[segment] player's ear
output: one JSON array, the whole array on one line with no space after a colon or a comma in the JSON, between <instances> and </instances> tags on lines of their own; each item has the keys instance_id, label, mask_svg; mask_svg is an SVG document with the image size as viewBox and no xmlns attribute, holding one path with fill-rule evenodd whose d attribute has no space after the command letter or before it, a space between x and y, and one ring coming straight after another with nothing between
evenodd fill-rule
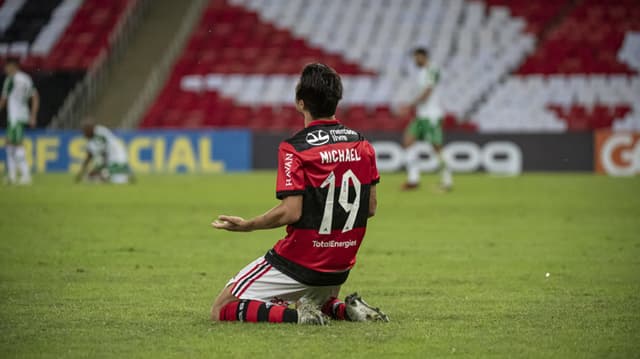
<instances>
[{"instance_id":1,"label":"player's ear","mask_svg":"<svg viewBox=\"0 0 640 359\"><path fill-rule=\"evenodd\" d=\"M295 102L297 111L302 113L305 110L304 105L304 101L301 99L297 99Z\"/></svg>"}]
</instances>

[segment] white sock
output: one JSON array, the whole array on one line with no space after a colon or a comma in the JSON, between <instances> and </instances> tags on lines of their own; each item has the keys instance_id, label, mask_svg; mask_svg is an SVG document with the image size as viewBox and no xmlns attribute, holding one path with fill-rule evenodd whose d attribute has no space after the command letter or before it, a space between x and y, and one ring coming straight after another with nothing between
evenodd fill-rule
<instances>
[{"instance_id":1,"label":"white sock","mask_svg":"<svg viewBox=\"0 0 640 359\"><path fill-rule=\"evenodd\" d=\"M453 185L453 181L451 172L448 167L444 166L441 172L441 177L442 185L446 187L452 187Z\"/></svg>"},{"instance_id":2,"label":"white sock","mask_svg":"<svg viewBox=\"0 0 640 359\"><path fill-rule=\"evenodd\" d=\"M420 180L420 170L418 166L414 163L408 163L407 166L407 174L408 174L407 178L407 182L410 184L418 184Z\"/></svg>"},{"instance_id":3,"label":"white sock","mask_svg":"<svg viewBox=\"0 0 640 359\"><path fill-rule=\"evenodd\" d=\"M452 174L448 166L441 153L438 153L438 155L440 163L441 181L441 185L445 186L446 187L451 187L453 184Z\"/></svg>"},{"instance_id":4,"label":"white sock","mask_svg":"<svg viewBox=\"0 0 640 359\"><path fill-rule=\"evenodd\" d=\"M415 144L406 149L406 157L407 179L408 184L418 184L420 180L420 170L416 156L416 151L414 150Z\"/></svg>"},{"instance_id":5,"label":"white sock","mask_svg":"<svg viewBox=\"0 0 640 359\"><path fill-rule=\"evenodd\" d=\"M15 150L15 156L16 162L20 170L21 174L21 179L24 181L30 181L31 177L29 166L26 157L26 152L24 146L17 146Z\"/></svg>"},{"instance_id":6,"label":"white sock","mask_svg":"<svg viewBox=\"0 0 640 359\"><path fill-rule=\"evenodd\" d=\"M6 161L8 179L11 183L16 181L16 172L15 151L15 147L12 145L7 145L6 148L6 156L7 160Z\"/></svg>"}]
</instances>

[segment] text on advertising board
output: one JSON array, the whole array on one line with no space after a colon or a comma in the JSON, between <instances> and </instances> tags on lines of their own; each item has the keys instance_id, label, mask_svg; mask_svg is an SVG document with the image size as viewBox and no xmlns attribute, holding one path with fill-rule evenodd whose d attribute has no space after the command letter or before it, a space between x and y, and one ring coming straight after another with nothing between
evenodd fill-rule
<instances>
[{"instance_id":1,"label":"text on advertising board","mask_svg":"<svg viewBox=\"0 0 640 359\"><path fill-rule=\"evenodd\" d=\"M215 173L225 171L243 171L251 169L251 135L249 131L239 130L227 131L127 131L115 132L126 145L130 166L135 173ZM85 155L86 140L76 131L29 131L24 142L28 160L35 172L77 172ZM5 136L0 132L0 170L4 169L5 152L4 148Z\"/></svg>"}]
</instances>

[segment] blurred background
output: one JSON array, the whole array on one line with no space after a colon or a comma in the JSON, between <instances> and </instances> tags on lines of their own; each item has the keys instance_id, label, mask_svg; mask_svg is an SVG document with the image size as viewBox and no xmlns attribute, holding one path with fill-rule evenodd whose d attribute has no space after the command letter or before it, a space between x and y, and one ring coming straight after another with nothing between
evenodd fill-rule
<instances>
[{"instance_id":1,"label":"blurred background","mask_svg":"<svg viewBox=\"0 0 640 359\"><path fill-rule=\"evenodd\" d=\"M412 48L423 47L429 49L431 61L441 69L440 98L446 113L444 123L447 141L473 145L456 149L460 172L499 169L499 161L520 162L509 171L595 171L624 175L640 173L640 3L635 0L348 0L0 0L0 57L18 56L24 70L32 76L42 99L37 131L30 133L27 145L35 172L69 171L81 157L71 146L80 122L88 115L123 134L134 172L163 172L172 153L179 150L173 171L245 170L275 167L275 149L279 141L303 125L293 106L293 92L298 72L308 62L323 62L335 68L342 76L346 90L337 117L349 126L362 131L378 145L383 169L399 170L400 145L395 146L411 116L396 116L395 108L412 99ZM491 144L507 142L516 150L487 151ZM189 144L175 151L175 141L184 132ZM222 166L201 165L208 159L221 162ZM43 138L55 139L39 146Z\"/></svg>"}]
</instances>

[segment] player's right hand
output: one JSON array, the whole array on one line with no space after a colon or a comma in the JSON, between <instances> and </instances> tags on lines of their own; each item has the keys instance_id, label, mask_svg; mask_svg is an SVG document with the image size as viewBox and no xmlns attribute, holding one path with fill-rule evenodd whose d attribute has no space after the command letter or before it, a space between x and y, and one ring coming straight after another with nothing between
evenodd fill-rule
<instances>
[{"instance_id":1,"label":"player's right hand","mask_svg":"<svg viewBox=\"0 0 640 359\"><path fill-rule=\"evenodd\" d=\"M220 215L217 220L211 223L212 226L217 229L222 229L230 231L246 232L252 230L248 221L241 217L235 216Z\"/></svg>"}]
</instances>

